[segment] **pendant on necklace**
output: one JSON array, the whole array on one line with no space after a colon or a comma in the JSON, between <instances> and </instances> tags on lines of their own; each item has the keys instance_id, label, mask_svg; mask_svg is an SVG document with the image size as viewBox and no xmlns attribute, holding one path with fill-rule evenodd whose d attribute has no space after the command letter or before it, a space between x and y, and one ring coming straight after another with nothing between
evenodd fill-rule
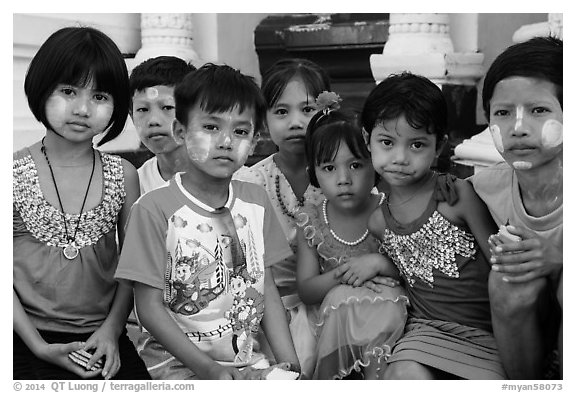
<instances>
[{"instance_id":1,"label":"pendant on necklace","mask_svg":"<svg viewBox=\"0 0 576 393\"><path fill-rule=\"evenodd\" d=\"M74 259L78 256L79 252L79 250L75 243L76 242L70 242L64 247L63 252L64 256L69 260L73 260Z\"/></svg>"}]
</instances>

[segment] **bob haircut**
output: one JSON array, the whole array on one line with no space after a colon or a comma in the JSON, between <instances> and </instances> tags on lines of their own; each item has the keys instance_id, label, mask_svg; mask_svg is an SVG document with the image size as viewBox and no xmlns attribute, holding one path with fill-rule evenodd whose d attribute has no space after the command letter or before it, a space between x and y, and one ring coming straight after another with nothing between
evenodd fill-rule
<instances>
[{"instance_id":1,"label":"bob haircut","mask_svg":"<svg viewBox=\"0 0 576 393\"><path fill-rule=\"evenodd\" d=\"M197 69L192 64L186 63L183 59L172 56L160 56L146 60L139 64L131 72L129 80L130 88L130 97L132 97L136 91L140 91L153 86L174 86L183 80L184 76Z\"/></svg>"},{"instance_id":2,"label":"bob haircut","mask_svg":"<svg viewBox=\"0 0 576 393\"><path fill-rule=\"evenodd\" d=\"M561 106L563 105L563 41L553 37L537 37L527 41L513 45L504 50L494 61L487 72L484 81L482 93L482 100L484 112L488 121L490 121L490 103L497 83L504 79L511 77L522 77L533 78L547 81L553 83L556 87L556 94Z\"/></svg>"},{"instance_id":3,"label":"bob haircut","mask_svg":"<svg viewBox=\"0 0 576 393\"><path fill-rule=\"evenodd\" d=\"M408 72L394 74L385 79L371 91L365 102L362 113L362 124L369 137L374 127L390 120L399 118L403 115L410 126L416 129L425 129L427 133L435 134L438 141L442 140L447 132L447 105L440 88L428 79Z\"/></svg>"},{"instance_id":4,"label":"bob haircut","mask_svg":"<svg viewBox=\"0 0 576 393\"><path fill-rule=\"evenodd\" d=\"M44 42L32 60L26 75L24 88L30 108L35 117L48 129L53 130L46 117L46 101L53 92L58 84L68 84L76 86L87 86L90 82L94 82L95 89L108 93L114 98L114 109L109 123L107 127L107 132L97 145L100 146L118 136L123 129L128 115L130 99L127 67L120 51L116 45L107 35L96 29L89 27L66 27L55 32Z\"/></svg>"},{"instance_id":5,"label":"bob haircut","mask_svg":"<svg viewBox=\"0 0 576 393\"><path fill-rule=\"evenodd\" d=\"M362 133L353 116L340 110L336 110L326 114L321 111L317 112L309 122L305 138L305 152L308 165L308 174L310 179L310 183L315 187L319 187L318 180L314 168L326 162L333 161L337 154L342 143L346 144L354 156L359 159L370 159L370 153L363 138Z\"/></svg>"},{"instance_id":6,"label":"bob haircut","mask_svg":"<svg viewBox=\"0 0 576 393\"><path fill-rule=\"evenodd\" d=\"M262 92L269 108L273 107L281 96L289 82L294 79L300 79L304 84L309 96L316 97L323 91L330 91L330 81L328 75L325 70L315 63L306 59L296 58L289 58L287 59L282 59L276 62L263 74L261 86Z\"/></svg>"},{"instance_id":7,"label":"bob haircut","mask_svg":"<svg viewBox=\"0 0 576 393\"><path fill-rule=\"evenodd\" d=\"M186 75L182 81L176 87L174 92L176 107L175 115L177 120L184 125L188 124L188 116L191 109L198 103L201 109L209 113L220 113L230 111L236 108L241 112L247 109L254 109L255 133L265 129L266 104L259 88L254 79L227 65L216 65L208 62L197 70Z\"/></svg>"}]
</instances>

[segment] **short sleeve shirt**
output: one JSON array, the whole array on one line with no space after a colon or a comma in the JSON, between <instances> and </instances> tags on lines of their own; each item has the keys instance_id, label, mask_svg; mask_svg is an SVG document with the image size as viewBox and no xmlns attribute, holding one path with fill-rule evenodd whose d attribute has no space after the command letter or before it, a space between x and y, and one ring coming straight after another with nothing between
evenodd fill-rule
<instances>
[{"instance_id":1,"label":"short sleeve shirt","mask_svg":"<svg viewBox=\"0 0 576 393\"><path fill-rule=\"evenodd\" d=\"M141 197L133 206L122 253L115 278L140 282L163 291L163 301L167 311L185 334L202 350L216 360L237 364L250 363L254 342L264 310L264 269L292 254L285 237L264 190L256 185L235 180L231 182L228 201L225 206L230 213L228 222L221 213L198 200L184 189L178 173L168 185L152 191Z\"/></svg>"}]
</instances>

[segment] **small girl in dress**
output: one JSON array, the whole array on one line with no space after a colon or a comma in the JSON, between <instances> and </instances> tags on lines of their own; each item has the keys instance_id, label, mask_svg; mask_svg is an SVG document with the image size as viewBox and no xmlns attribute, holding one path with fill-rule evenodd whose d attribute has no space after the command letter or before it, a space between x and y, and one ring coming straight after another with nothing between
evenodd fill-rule
<instances>
[{"instance_id":1,"label":"small girl in dress","mask_svg":"<svg viewBox=\"0 0 576 393\"><path fill-rule=\"evenodd\" d=\"M394 261L403 277L411 306L405 332L393 349L384 379L425 379L448 378L479 379L505 379L492 331L488 287L488 278L490 270L488 237L497 230L486 207L475 193L470 184L451 175L437 173L431 168L446 139L447 107L441 90L428 79L408 73L391 76L380 83L368 96L362 114L362 123L368 139L374 167L382 177L388 190L385 202L370 216L369 229L382 243L382 251Z\"/></svg>"},{"instance_id":2,"label":"small girl in dress","mask_svg":"<svg viewBox=\"0 0 576 393\"><path fill-rule=\"evenodd\" d=\"M360 128L354 125L350 117L337 110L339 97L335 93L323 92L318 99L318 106L328 106L326 110L317 113L309 124L306 136L306 153L311 184L321 188L326 199L319 205L306 203L298 215L298 289L301 299L307 304L320 304L317 328L317 357L314 379L331 379L347 377L353 370L364 370L364 379L375 379L382 375L386 364L383 359L390 354L391 347L402 334L406 318L406 298L403 290L398 284L399 273L394 264L378 252L378 242L367 230L368 217L383 201L385 195L372 193L376 178Z\"/></svg>"},{"instance_id":3,"label":"small girl in dress","mask_svg":"<svg viewBox=\"0 0 576 393\"><path fill-rule=\"evenodd\" d=\"M123 129L128 114L129 98L127 69L121 53L112 40L101 32L92 28L70 27L59 30L49 37L32 60L25 79L25 90L32 113L47 128L43 140L13 154L13 379L78 379L82 378L151 379L128 336L125 327L127 317L132 308L132 288L114 281L119 249L116 238L122 243L125 224L132 204L139 195L139 184L135 167L119 157L99 152L93 148L93 138L106 132L99 145L115 138Z\"/></svg>"},{"instance_id":4,"label":"small girl in dress","mask_svg":"<svg viewBox=\"0 0 576 393\"><path fill-rule=\"evenodd\" d=\"M304 138L309 121L317 111L314 101L315 97L323 91L330 89L329 78L325 71L316 64L307 59L280 59L263 74L261 89L268 105L267 116L267 123L271 138L278 148L277 152L250 167L243 167L235 173L234 178L255 183L264 187L271 201L294 255L271 267L281 297L288 314L291 334L300 363L303 378L311 377L313 373L315 340L313 334L315 322L315 310L304 305L298 296L296 284L296 235L295 212L304 202L319 203L323 198L320 189L311 185L306 170L306 160L304 148Z\"/></svg>"}]
</instances>

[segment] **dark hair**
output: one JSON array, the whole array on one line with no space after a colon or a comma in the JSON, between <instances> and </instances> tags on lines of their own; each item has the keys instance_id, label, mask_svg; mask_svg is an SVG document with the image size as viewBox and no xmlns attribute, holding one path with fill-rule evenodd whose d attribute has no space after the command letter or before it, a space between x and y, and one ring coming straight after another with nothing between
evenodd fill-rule
<instances>
[{"instance_id":1,"label":"dark hair","mask_svg":"<svg viewBox=\"0 0 576 393\"><path fill-rule=\"evenodd\" d=\"M369 136L374 127L388 120L395 119L403 115L410 126L416 129L425 129L427 133L435 134L438 140L443 139L447 132L447 104L440 88L427 78L407 72L399 74L394 74L385 79L371 91L365 102L362 113L362 124Z\"/></svg>"},{"instance_id":2,"label":"dark hair","mask_svg":"<svg viewBox=\"0 0 576 393\"><path fill-rule=\"evenodd\" d=\"M130 90L130 96L132 97L136 91L140 91L146 88L159 85L168 86L174 86L182 80L186 74L197 69L192 65L180 58L172 56L158 56L147 60L136 66L132 71L129 78Z\"/></svg>"},{"instance_id":3,"label":"dark hair","mask_svg":"<svg viewBox=\"0 0 576 393\"><path fill-rule=\"evenodd\" d=\"M316 98L322 91L330 91L330 81L328 75L325 70L315 63L306 59L296 58L288 58L279 60L266 70L262 77L261 89L269 109L273 107L281 96L289 82L295 78L301 79L304 84L309 95Z\"/></svg>"},{"instance_id":4,"label":"dark hair","mask_svg":"<svg viewBox=\"0 0 576 393\"><path fill-rule=\"evenodd\" d=\"M556 92L561 108L563 103L563 41L553 37L537 37L524 42L512 45L506 49L494 60L486 74L483 85L482 96L483 108L488 122L490 118L490 101L497 83L504 79L515 76L541 79L553 83L556 87Z\"/></svg>"},{"instance_id":5,"label":"dark hair","mask_svg":"<svg viewBox=\"0 0 576 393\"><path fill-rule=\"evenodd\" d=\"M176 107L175 115L177 120L183 124L187 124L189 111L198 103L201 109L210 113L230 111L237 107L241 113L246 109L253 109L256 131L264 130L265 126L266 104L259 88L252 77L244 75L239 71L227 65L217 65L208 62L197 70L186 75L182 81L176 87L174 92Z\"/></svg>"},{"instance_id":6,"label":"dark hair","mask_svg":"<svg viewBox=\"0 0 576 393\"><path fill-rule=\"evenodd\" d=\"M341 144L345 143L356 158L361 159L370 159L370 153L363 138L361 130L353 115L340 110L335 110L326 114L322 111L317 112L310 121L307 128L305 139L305 149L306 159L308 163L308 173L311 185L319 187L314 167L326 162L333 161L338 152Z\"/></svg>"},{"instance_id":7,"label":"dark hair","mask_svg":"<svg viewBox=\"0 0 576 393\"><path fill-rule=\"evenodd\" d=\"M107 35L100 31L89 27L66 27L55 32L44 42L31 62L26 75L24 86L30 109L38 121L42 122L47 129L53 129L46 117L46 102L59 83L80 86L85 86L93 80L96 89L109 93L114 98L114 108L108 127L108 131L98 144L99 146L117 137L123 129L127 118L130 104L128 74L124 58L116 45Z\"/></svg>"}]
</instances>

